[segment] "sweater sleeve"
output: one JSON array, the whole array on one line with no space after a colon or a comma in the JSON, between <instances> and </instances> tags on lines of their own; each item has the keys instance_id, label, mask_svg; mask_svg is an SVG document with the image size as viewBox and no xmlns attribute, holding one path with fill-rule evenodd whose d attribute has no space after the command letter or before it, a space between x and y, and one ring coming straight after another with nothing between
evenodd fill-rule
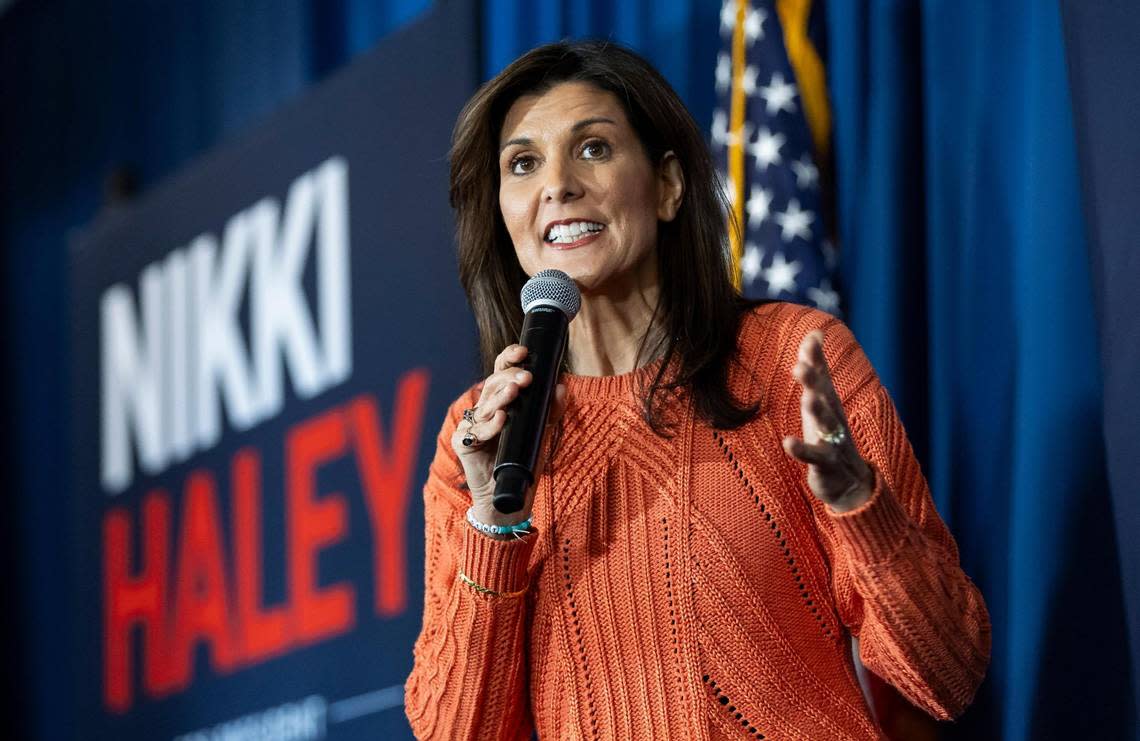
<instances>
[{"instance_id":1,"label":"sweater sleeve","mask_svg":"<svg viewBox=\"0 0 1140 741\"><path fill-rule=\"evenodd\" d=\"M813 504L832 563L833 587L841 617L851 632L860 638L860 657L865 666L899 690L911 702L942 721L954 718L968 707L985 674L989 662L991 631L988 613L980 592L960 568L956 544L940 517L893 403L848 329L839 323L828 328L825 349L858 451L875 469L876 486L870 500L854 511L837 515L815 498Z\"/></svg>"},{"instance_id":2,"label":"sweater sleeve","mask_svg":"<svg viewBox=\"0 0 1140 741\"><path fill-rule=\"evenodd\" d=\"M417 739L530 739L533 725L529 707L526 652L527 598L522 592L528 588L528 561L537 538L536 531L518 540L499 541L483 535L466 523L465 514L470 502L459 460L449 445L463 408L473 405L474 389L453 404L442 427L424 491L425 529L425 594L422 628L413 650L414 666L405 686L405 711ZM458 578L460 571L474 582L500 595L479 592Z\"/></svg>"}]
</instances>

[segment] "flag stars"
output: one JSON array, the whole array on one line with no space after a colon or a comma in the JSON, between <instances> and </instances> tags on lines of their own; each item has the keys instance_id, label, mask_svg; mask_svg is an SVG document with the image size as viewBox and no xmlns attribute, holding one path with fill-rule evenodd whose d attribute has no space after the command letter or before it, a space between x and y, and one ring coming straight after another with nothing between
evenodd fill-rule
<instances>
[{"instance_id":1,"label":"flag stars","mask_svg":"<svg viewBox=\"0 0 1140 741\"><path fill-rule=\"evenodd\" d=\"M832 289L830 282L827 278L823 278L818 287L809 287L806 292L807 297L815 303L816 307L829 313L836 314L839 309L839 296L837 292Z\"/></svg>"},{"instance_id":2,"label":"flag stars","mask_svg":"<svg viewBox=\"0 0 1140 741\"><path fill-rule=\"evenodd\" d=\"M735 0L726 0L722 5L720 16L720 29L722 34L730 34L735 27L737 16L736 4Z\"/></svg>"},{"instance_id":3,"label":"flag stars","mask_svg":"<svg viewBox=\"0 0 1140 741\"><path fill-rule=\"evenodd\" d=\"M719 108L713 111L710 141L718 159L717 181L733 227L739 215L741 223L733 259L743 295L799 302L839 316L841 309L837 282L838 251L828 239L823 218L817 204L823 174L811 151L796 77L783 58L766 65L757 55L767 58L772 40L769 30L778 35L778 20L770 3L722 0L719 19L724 44L715 58L715 87ZM751 157L754 170L737 171L735 181L720 169L730 162L739 168L741 155ZM745 109L730 111L727 101L734 90L745 98ZM776 53L784 54L778 37ZM748 50L743 60L736 55ZM769 19L777 25L768 29Z\"/></svg>"},{"instance_id":4,"label":"flag stars","mask_svg":"<svg viewBox=\"0 0 1140 741\"><path fill-rule=\"evenodd\" d=\"M811 230L810 225L814 218L814 213L802 210L797 199L790 199L786 211L774 214L773 218L781 228L781 239L786 242L791 241L797 237L807 240L811 239Z\"/></svg>"},{"instance_id":5,"label":"flag stars","mask_svg":"<svg viewBox=\"0 0 1140 741\"><path fill-rule=\"evenodd\" d=\"M749 141L752 136L753 127L751 123L746 122L742 129L742 137L732 132L728 129L728 118L726 112L722 109L716 109L713 114L711 136L713 145L719 147L725 147L737 144L741 138L745 141Z\"/></svg>"},{"instance_id":6,"label":"flag stars","mask_svg":"<svg viewBox=\"0 0 1140 741\"><path fill-rule=\"evenodd\" d=\"M768 296L777 297L780 292L794 293L796 286L795 276L803 269L798 261L788 262L782 253L777 252L768 268L763 270L763 277L767 284Z\"/></svg>"},{"instance_id":7,"label":"flag stars","mask_svg":"<svg viewBox=\"0 0 1140 741\"><path fill-rule=\"evenodd\" d=\"M715 146L726 146L728 142L728 121L726 112L722 109L716 109L713 114L712 129L712 141Z\"/></svg>"},{"instance_id":8,"label":"flag stars","mask_svg":"<svg viewBox=\"0 0 1140 741\"><path fill-rule=\"evenodd\" d=\"M771 77L768 85L760 88L760 95L764 98L766 105L766 114L775 115L782 111L793 112L797 109L793 100L797 94L795 85L784 80L782 73L774 72Z\"/></svg>"},{"instance_id":9,"label":"flag stars","mask_svg":"<svg viewBox=\"0 0 1140 741\"><path fill-rule=\"evenodd\" d=\"M758 186L752 185L749 198L746 203L749 223L751 228L759 227L769 216L773 196L772 192Z\"/></svg>"},{"instance_id":10,"label":"flag stars","mask_svg":"<svg viewBox=\"0 0 1140 741\"><path fill-rule=\"evenodd\" d=\"M756 141L749 144L749 152L755 157L757 170L764 170L773 165L779 165L782 161L780 150L786 142L786 137L781 133L773 133L766 127L762 127L758 133Z\"/></svg>"},{"instance_id":11,"label":"flag stars","mask_svg":"<svg viewBox=\"0 0 1140 741\"><path fill-rule=\"evenodd\" d=\"M727 91L731 85L732 73L731 57L726 53L721 52L718 56L715 74L716 84L716 89L719 93L723 93Z\"/></svg>"},{"instance_id":12,"label":"flag stars","mask_svg":"<svg viewBox=\"0 0 1140 741\"><path fill-rule=\"evenodd\" d=\"M744 284L751 283L759 274L761 270L761 262L762 256L760 250L755 243L748 242L745 247L740 264L741 275Z\"/></svg>"},{"instance_id":13,"label":"flag stars","mask_svg":"<svg viewBox=\"0 0 1140 741\"><path fill-rule=\"evenodd\" d=\"M762 9L752 9L747 14L745 18L744 31L746 42L749 46L755 41L764 38L763 24L767 17L767 13Z\"/></svg>"},{"instance_id":14,"label":"flag stars","mask_svg":"<svg viewBox=\"0 0 1140 741\"><path fill-rule=\"evenodd\" d=\"M800 160L791 162L790 166L796 176L797 186L802 189L809 189L815 187L818 183L818 179L819 175L818 170L811 160L810 155L805 154Z\"/></svg>"}]
</instances>

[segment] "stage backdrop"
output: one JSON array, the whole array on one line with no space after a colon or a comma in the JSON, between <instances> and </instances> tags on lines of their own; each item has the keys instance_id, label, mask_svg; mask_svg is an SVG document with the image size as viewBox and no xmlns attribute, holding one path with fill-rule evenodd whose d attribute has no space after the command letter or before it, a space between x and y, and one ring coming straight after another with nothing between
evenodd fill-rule
<instances>
[{"instance_id":1,"label":"stage backdrop","mask_svg":"<svg viewBox=\"0 0 1140 741\"><path fill-rule=\"evenodd\" d=\"M446 155L451 123L478 80L473 8L466 2L448 2L223 151L210 155L123 212L109 214L75 240L72 253L74 485L70 493L70 558L77 685L76 736L88 739L341 739L408 735L401 702L422 603L422 485L445 407L476 375L474 328L455 276L451 216L446 200Z\"/></svg>"}]
</instances>

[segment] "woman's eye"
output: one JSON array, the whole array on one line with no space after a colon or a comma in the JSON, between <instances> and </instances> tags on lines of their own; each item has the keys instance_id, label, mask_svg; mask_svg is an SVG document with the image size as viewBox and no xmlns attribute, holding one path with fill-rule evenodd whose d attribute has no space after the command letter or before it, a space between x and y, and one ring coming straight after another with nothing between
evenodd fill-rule
<instances>
[{"instance_id":1,"label":"woman's eye","mask_svg":"<svg viewBox=\"0 0 1140 741\"><path fill-rule=\"evenodd\" d=\"M610 150L609 145L601 141L591 141L584 144L581 151L583 159L600 159L608 156Z\"/></svg>"},{"instance_id":2,"label":"woman's eye","mask_svg":"<svg viewBox=\"0 0 1140 741\"><path fill-rule=\"evenodd\" d=\"M533 157L526 155L515 156L510 162L509 166L510 172L516 175L522 175L527 174L533 171L535 167L535 161Z\"/></svg>"}]
</instances>

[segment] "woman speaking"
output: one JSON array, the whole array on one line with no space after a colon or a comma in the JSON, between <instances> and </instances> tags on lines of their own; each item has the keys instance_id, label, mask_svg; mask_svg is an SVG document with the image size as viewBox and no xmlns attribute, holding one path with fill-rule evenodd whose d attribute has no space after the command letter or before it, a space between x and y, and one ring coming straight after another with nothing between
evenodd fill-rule
<instances>
[{"instance_id":1,"label":"woman speaking","mask_svg":"<svg viewBox=\"0 0 1140 741\"><path fill-rule=\"evenodd\" d=\"M850 647L857 636L861 663L934 718L951 719L969 705L989 662L990 627L982 596L959 567L956 545L938 515L893 404L848 328L823 312L784 303L742 301L730 277L723 198L701 133L668 83L639 56L609 43L550 44L525 54L478 91L457 121L451 155L450 199L457 212L460 276L478 323L487 377L450 406L425 488L425 609L406 692L406 712L418 737L456 739L577 738L586 739L875 739L883 736L861 692ZM581 310L570 325L565 370L555 394L542 466L520 512L505 516L492 506L494 451L512 401L533 379L517 341L524 317L517 297L527 277L550 267L567 273L581 290Z\"/></svg>"}]
</instances>

